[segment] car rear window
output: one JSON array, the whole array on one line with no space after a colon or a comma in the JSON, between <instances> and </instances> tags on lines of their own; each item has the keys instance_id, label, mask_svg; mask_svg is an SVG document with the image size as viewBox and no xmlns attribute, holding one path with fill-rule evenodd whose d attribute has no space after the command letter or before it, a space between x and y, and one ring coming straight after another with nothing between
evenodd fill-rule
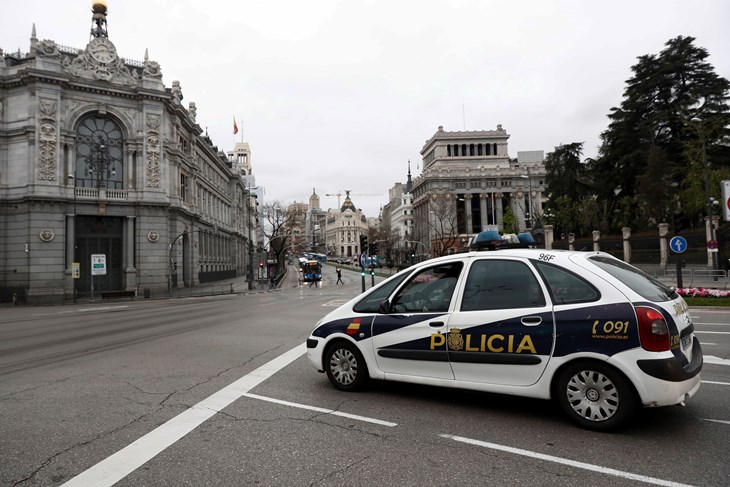
<instances>
[{"instance_id":1,"label":"car rear window","mask_svg":"<svg viewBox=\"0 0 730 487\"><path fill-rule=\"evenodd\" d=\"M600 299L600 294L596 288L583 278L573 273L559 267L555 265L539 261L533 261L533 265L537 268L546 283L547 283L551 298L554 304L572 304L595 301Z\"/></svg>"},{"instance_id":2,"label":"car rear window","mask_svg":"<svg viewBox=\"0 0 730 487\"><path fill-rule=\"evenodd\" d=\"M611 257L601 256L593 256L588 259L588 261L600 268L620 281L645 299L652 302L663 302L672 300L678 297L677 292L638 269L620 260Z\"/></svg>"}]
</instances>

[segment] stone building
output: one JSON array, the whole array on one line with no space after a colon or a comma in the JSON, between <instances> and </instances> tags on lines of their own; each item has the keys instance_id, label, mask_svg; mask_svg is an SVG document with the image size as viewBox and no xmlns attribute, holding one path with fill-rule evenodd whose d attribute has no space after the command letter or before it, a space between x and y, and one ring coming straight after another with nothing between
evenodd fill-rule
<instances>
[{"instance_id":1,"label":"stone building","mask_svg":"<svg viewBox=\"0 0 730 487\"><path fill-rule=\"evenodd\" d=\"M6 301L11 296L38 302L58 301L101 292L152 293L242 274L245 269L246 224L245 186L230 162L197 124L195 103L184 107L180 83L174 80L169 88L163 84L160 65L145 54L143 62L122 58L107 33L105 3L95 2L90 40L84 49L68 48L50 40L38 40L33 25L29 53L0 53L0 297ZM92 277L92 254L105 256L96 260L95 272L106 272Z\"/></svg>"},{"instance_id":2,"label":"stone building","mask_svg":"<svg viewBox=\"0 0 730 487\"><path fill-rule=\"evenodd\" d=\"M349 261L361 254L364 250L360 248L360 235L368 235L368 224L365 216L360 209L356 208L350 197L350 191L346 191L346 197L341 207L336 209L329 209L327 212L325 233L327 253L328 256L339 259Z\"/></svg>"},{"instance_id":3,"label":"stone building","mask_svg":"<svg viewBox=\"0 0 730 487\"><path fill-rule=\"evenodd\" d=\"M398 182L389 190L389 200L383 211L383 228L387 230L387 235L391 259L398 265L409 260L408 256L413 252L414 243L413 238L413 219L412 188L413 184L409 159L408 164L407 182L405 184Z\"/></svg>"},{"instance_id":4,"label":"stone building","mask_svg":"<svg viewBox=\"0 0 730 487\"><path fill-rule=\"evenodd\" d=\"M531 229L542 210L545 171L543 160L537 156L540 151L524 153L525 161L510 159L508 149L509 134L499 124L496 130L478 131L445 131L442 126L421 148L423 172L413 183L413 238L422 244L421 250L436 255L454 252L468 243L469 239L486 228L496 228L501 231L519 232Z\"/></svg>"}]
</instances>

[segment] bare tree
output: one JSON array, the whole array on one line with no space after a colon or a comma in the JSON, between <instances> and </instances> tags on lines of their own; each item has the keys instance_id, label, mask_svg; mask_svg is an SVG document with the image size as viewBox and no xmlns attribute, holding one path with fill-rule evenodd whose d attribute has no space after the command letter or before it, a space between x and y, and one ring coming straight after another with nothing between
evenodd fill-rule
<instances>
[{"instance_id":1,"label":"bare tree","mask_svg":"<svg viewBox=\"0 0 730 487\"><path fill-rule=\"evenodd\" d=\"M287 250L291 248L293 243L293 233L297 226L295 223L301 218L297 211L289 211L285 205L279 201L275 201L270 203L265 204L262 210L262 214L264 221L264 233L265 237L268 242L268 248L273 256L277 266L277 274L283 270L284 256Z\"/></svg>"},{"instance_id":2,"label":"bare tree","mask_svg":"<svg viewBox=\"0 0 730 487\"><path fill-rule=\"evenodd\" d=\"M433 255L438 256L448 255L449 251L459 239L458 227L454 196L446 194L435 194L430 197L428 204L429 211L427 220L431 236L431 248Z\"/></svg>"}]
</instances>

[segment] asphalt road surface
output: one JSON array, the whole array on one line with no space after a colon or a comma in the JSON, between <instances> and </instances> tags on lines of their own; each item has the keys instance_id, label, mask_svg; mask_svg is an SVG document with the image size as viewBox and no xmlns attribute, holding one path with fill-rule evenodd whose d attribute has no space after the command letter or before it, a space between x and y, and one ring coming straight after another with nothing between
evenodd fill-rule
<instances>
[{"instance_id":1,"label":"asphalt road surface","mask_svg":"<svg viewBox=\"0 0 730 487\"><path fill-rule=\"evenodd\" d=\"M691 313L705 356L701 389L686 406L643 410L632 426L615 434L597 433L573 427L551 402L377 381L362 393L340 393L307 362L303 343L316 323L326 312L360 293L360 273L342 272L346 285L337 285L333 268L325 267L324 280L319 287L298 284L294 272L278 291L211 297L40 307L0 308L0 485L138 486L143 485L253 485L310 486L372 485L548 485L577 486L654 485L730 486L730 311L693 309Z\"/></svg>"}]
</instances>

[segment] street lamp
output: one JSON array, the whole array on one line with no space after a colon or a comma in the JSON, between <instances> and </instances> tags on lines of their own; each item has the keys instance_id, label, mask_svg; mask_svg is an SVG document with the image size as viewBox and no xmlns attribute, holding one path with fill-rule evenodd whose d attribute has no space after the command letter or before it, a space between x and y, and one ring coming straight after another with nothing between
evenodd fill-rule
<instances>
[{"instance_id":1,"label":"street lamp","mask_svg":"<svg viewBox=\"0 0 730 487\"><path fill-rule=\"evenodd\" d=\"M247 225L247 234L248 256L247 275L248 287L249 291L253 289L253 247L251 223L252 221L251 196L251 189L249 184L245 191L246 199Z\"/></svg>"},{"instance_id":2,"label":"street lamp","mask_svg":"<svg viewBox=\"0 0 730 487\"><path fill-rule=\"evenodd\" d=\"M703 126L703 121L698 117L693 117L690 121L697 124L701 141L702 153L702 163L705 182L705 190L706 210L709 221L709 237L711 241L715 241L715 236L710 185L710 178L709 167L706 155L706 144ZM713 271L717 270L717 254L713 252L712 255L712 265Z\"/></svg>"},{"instance_id":3,"label":"street lamp","mask_svg":"<svg viewBox=\"0 0 730 487\"><path fill-rule=\"evenodd\" d=\"M77 222L77 210L76 187L76 183L75 170L73 175L68 175L68 179L73 185L72 189L73 191L73 236L72 234L73 242L73 259L71 267L72 269L73 297L74 303L78 302L77 301L76 278L74 272L74 266L77 261L76 248L76 238L77 232L76 228Z\"/></svg>"}]
</instances>

